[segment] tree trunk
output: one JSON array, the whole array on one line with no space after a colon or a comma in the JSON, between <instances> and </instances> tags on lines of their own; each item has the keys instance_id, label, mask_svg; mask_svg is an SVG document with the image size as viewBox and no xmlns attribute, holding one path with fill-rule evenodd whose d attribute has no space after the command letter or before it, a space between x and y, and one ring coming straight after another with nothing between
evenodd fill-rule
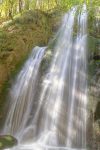
<instances>
[{"instance_id":1,"label":"tree trunk","mask_svg":"<svg viewBox=\"0 0 100 150\"><path fill-rule=\"evenodd\" d=\"M23 4L22 0L19 0L19 11L21 14L22 10Z\"/></svg>"},{"instance_id":2,"label":"tree trunk","mask_svg":"<svg viewBox=\"0 0 100 150\"><path fill-rule=\"evenodd\" d=\"M25 0L25 9L28 10L29 10L29 6L30 2L29 0Z\"/></svg>"}]
</instances>

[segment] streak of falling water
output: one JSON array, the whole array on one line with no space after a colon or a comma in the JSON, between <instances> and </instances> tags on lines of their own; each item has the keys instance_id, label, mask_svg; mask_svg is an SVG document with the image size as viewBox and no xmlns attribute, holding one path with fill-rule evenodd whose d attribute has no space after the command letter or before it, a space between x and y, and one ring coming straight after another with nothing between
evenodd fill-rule
<instances>
[{"instance_id":1,"label":"streak of falling water","mask_svg":"<svg viewBox=\"0 0 100 150\"><path fill-rule=\"evenodd\" d=\"M86 66L87 62L86 55L86 41L87 37L86 33L87 23L87 16L86 7L84 4L81 14L78 15L78 31L79 29L76 40L73 47L73 57L72 74L73 74L72 79L72 87L71 101L69 115L67 131L68 131L67 136L67 146L69 147L73 147L72 138L72 136L77 139L76 143L84 148L86 148L86 117L87 113L86 109L87 103L87 89L86 72L87 68ZM73 136L73 133L72 134L73 130L74 128L75 130L75 131ZM75 128L75 126L78 127L79 128ZM77 126L75 125L77 124Z\"/></svg>"},{"instance_id":2,"label":"streak of falling water","mask_svg":"<svg viewBox=\"0 0 100 150\"><path fill-rule=\"evenodd\" d=\"M13 134L11 135L18 136L20 134L22 134L26 124L29 117L29 116L31 109L35 92L34 93L37 80L38 72L41 61L45 51L46 47L39 48L41 47L35 47L33 50L31 55L29 59L28 60L20 73L17 78L15 85L12 86L10 94L11 104L11 105L7 118L4 128L4 133Z\"/></svg>"},{"instance_id":3,"label":"streak of falling water","mask_svg":"<svg viewBox=\"0 0 100 150\"><path fill-rule=\"evenodd\" d=\"M78 29L77 36L75 40L73 40L73 33L75 16L77 8L72 9L65 15L63 20L62 25L56 37L57 38L57 42L54 48L54 54L48 72L45 76L42 82L40 94L36 100L34 99L36 81L37 79L39 66L44 53L45 48L41 48L36 51L36 54L31 56L22 71L19 75L17 81L14 86L11 92L12 97L11 98L12 104L6 121L4 130L6 134L8 133L12 134L18 138L20 143L17 147L13 148L13 150L74 150L86 150L86 119L87 111L86 113L87 97L86 66L87 66L86 61L86 29L87 19L86 6L84 5L81 12L78 16ZM26 127L26 124L33 108L36 110L33 116L30 120ZM35 100L37 105L37 106L32 104Z\"/></svg>"},{"instance_id":4,"label":"streak of falling water","mask_svg":"<svg viewBox=\"0 0 100 150\"><path fill-rule=\"evenodd\" d=\"M66 114L66 107L62 113L62 110L64 106L64 102L66 106L66 102L67 102L64 98L63 100L64 85L65 87L64 82L66 77L70 70L70 61L72 45L73 41L72 37L73 33L74 20L75 16L76 8L74 8L67 14L64 17L63 23L58 35L59 35L57 43L54 49L55 52L54 57L52 60L51 66L48 72L49 72L46 76L43 82L43 89L40 96L40 103L36 113L35 118L33 118L33 124L41 125L36 129L38 133L38 136L40 136L39 142L43 141L44 143L48 145L52 145L57 146L65 144L66 136L59 130L59 126L61 126L62 130L65 130L62 132L66 132L67 125L66 122L67 119ZM65 123L65 126L60 122L65 121L62 123ZM39 121L38 123L38 118L40 118ZM40 114L43 114L41 117ZM70 78L69 75L68 78Z\"/></svg>"}]
</instances>

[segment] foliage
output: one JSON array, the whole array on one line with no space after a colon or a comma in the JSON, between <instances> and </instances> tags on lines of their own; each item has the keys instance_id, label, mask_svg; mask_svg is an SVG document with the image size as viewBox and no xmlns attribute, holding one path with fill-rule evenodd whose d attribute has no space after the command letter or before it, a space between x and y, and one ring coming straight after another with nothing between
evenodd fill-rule
<instances>
[{"instance_id":1,"label":"foliage","mask_svg":"<svg viewBox=\"0 0 100 150\"><path fill-rule=\"evenodd\" d=\"M20 13L22 13L28 10L30 10L39 9L43 11L47 11L47 10L49 11L55 8L61 8L67 10L71 7L76 5L80 5L84 3L84 0L0 0L0 16L3 17L9 18L13 19L14 16ZM100 6L99 5L99 0L87 0L85 1L89 8L92 7Z\"/></svg>"}]
</instances>

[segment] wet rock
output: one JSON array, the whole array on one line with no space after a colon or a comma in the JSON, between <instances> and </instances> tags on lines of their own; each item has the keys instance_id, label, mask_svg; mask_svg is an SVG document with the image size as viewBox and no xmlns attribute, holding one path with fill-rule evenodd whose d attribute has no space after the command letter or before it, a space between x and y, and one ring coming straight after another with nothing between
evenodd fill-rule
<instances>
[{"instance_id":1,"label":"wet rock","mask_svg":"<svg viewBox=\"0 0 100 150\"><path fill-rule=\"evenodd\" d=\"M95 112L95 116L94 117L95 121L100 119L100 100L97 104Z\"/></svg>"},{"instance_id":2,"label":"wet rock","mask_svg":"<svg viewBox=\"0 0 100 150\"><path fill-rule=\"evenodd\" d=\"M94 58L92 59L96 60L100 60L100 55L96 55L92 57Z\"/></svg>"}]
</instances>

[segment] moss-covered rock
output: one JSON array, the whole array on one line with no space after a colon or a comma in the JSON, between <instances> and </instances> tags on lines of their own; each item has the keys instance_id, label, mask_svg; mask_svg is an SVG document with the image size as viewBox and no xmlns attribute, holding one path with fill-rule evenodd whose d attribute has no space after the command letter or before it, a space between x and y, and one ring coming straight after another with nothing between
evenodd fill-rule
<instances>
[{"instance_id":1,"label":"moss-covered rock","mask_svg":"<svg viewBox=\"0 0 100 150\"><path fill-rule=\"evenodd\" d=\"M10 135L3 135L1 136L0 137L0 150L2 150L6 148L10 148L16 145L17 145L18 142L17 139Z\"/></svg>"}]
</instances>

